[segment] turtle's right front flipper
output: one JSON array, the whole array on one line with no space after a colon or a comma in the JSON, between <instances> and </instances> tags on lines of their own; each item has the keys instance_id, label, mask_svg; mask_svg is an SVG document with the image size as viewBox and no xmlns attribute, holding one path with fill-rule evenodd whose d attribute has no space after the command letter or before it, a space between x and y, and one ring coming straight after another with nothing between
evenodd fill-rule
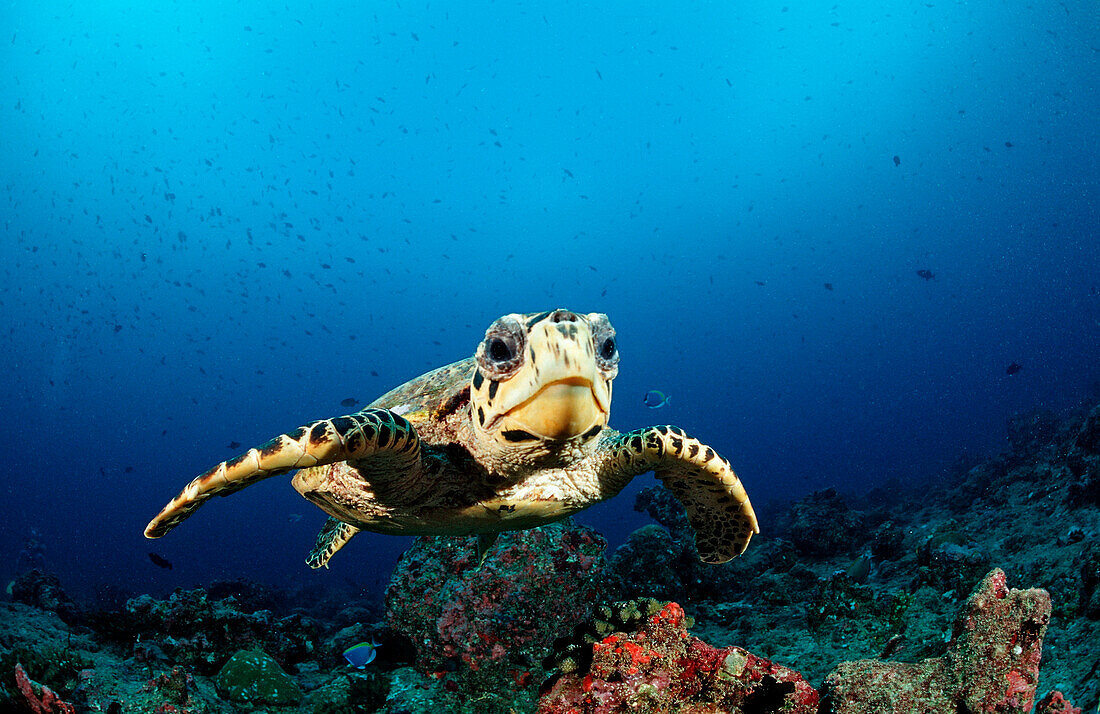
<instances>
[{"instance_id":1,"label":"turtle's right front flipper","mask_svg":"<svg viewBox=\"0 0 1100 714\"><path fill-rule=\"evenodd\" d=\"M343 461L365 459L380 451L388 452L390 456L411 462L419 459L420 442L412 425L402 417L385 409L368 408L352 415L314 422L277 437L241 455L217 465L195 478L149 523L144 532L147 538L160 538L188 517L213 495L225 496L261 480L297 469L330 464ZM388 443L381 443L383 433Z\"/></svg>"}]
</instances>

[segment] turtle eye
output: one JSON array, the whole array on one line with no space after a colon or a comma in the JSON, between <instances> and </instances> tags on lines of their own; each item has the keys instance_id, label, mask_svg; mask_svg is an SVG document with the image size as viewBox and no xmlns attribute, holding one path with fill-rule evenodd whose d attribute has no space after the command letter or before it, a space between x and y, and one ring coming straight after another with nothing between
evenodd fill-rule
<instances>
[{"instance_id":1,"label":"turtle eye","mask_svg":"<svg viewBox=\"0 0 1100 714\"><path fill-rule=\"evenodd\" d=\"M489 342L488 350L490 359L496 362L506 362L515 357L514 345L509 344L503 339L499 337L494 337Z\"/></svg>"},{"instance_id":2,"label":"turtle eye","mask_svg":"<svg viewBox=\"0 0 1100 714\"><path fill-rule=\"evenodd\" d=\"M607 378L611 379L616 376L619 360L619 354L617 346L615 330L605 316L600 313L594 321L593 338L597 365Z\"/></svg>"},{"instance_id":3,"label":"turtle eye","mask_svg":"<svg viewBox=\"0 0 1100 714\"><path fill-rule=\"evenodd\" d=\"M604 340L600 348L600 354L603 360L610 360L614 358L617 352L617 348L614 337L606 337Z\"/></svg>"},{"instance_id":4,"label":"turtle eye","mask_svg":"<svg viewBox=\"0 0 1100 714\"><path fill-rule=\"evenodd\" d=\"M477 351L477 360L480 367L490 379L502 380L512 376L523 363L523 351L526 341L526 336L522 326L515 318L505 317L498 320L491 325Z\"/></svg>"}]
</instances>

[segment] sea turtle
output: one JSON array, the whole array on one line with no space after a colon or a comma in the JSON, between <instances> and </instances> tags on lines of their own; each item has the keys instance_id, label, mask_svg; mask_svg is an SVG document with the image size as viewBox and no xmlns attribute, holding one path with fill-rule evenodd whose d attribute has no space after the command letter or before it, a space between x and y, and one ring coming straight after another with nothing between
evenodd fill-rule
<instances>
[{"instance_id":1,"label":"sea turtle","mask_svg":"<svg viewBox=\"0 0 1100 714\"><path fill-rule=\"evenodd\" d=\"M300 493L330 515L306 561L313 568L322 567L359 530L408 535L478 535L482 556L499 532L531 528L559 520L618 494L633 477L651 470L686 507L701 561L721 564L742 553L759 527L748 495L726 459L676 426L652 426L621 434L607 426L612 390L620 361L614 331L606 315L559 310L502 316L490 325L474 356L431 371L381 396L358 413L309 423L211 468L188 484L145 528L146 538L162 537L215 495L225 496L268 477L298 470L291 483Z\"/></svg>"}]
</instances>

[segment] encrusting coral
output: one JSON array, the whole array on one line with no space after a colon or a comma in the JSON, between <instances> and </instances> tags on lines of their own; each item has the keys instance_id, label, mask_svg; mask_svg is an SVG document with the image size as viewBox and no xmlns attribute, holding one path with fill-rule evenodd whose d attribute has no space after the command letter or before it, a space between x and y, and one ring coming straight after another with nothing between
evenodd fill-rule
<instances>
[{"instance_id":1,"label":"encrusting coral","mask_svg":"<svg viewBox=\"0 0 1100 714\"><path fill-rule=\"evenodd\" d=\"M624 610L634 610L625 620L635 620L633 613L648 613L640 619L640 627L631 632L612 632L590 646L591 654L587 668L577 667L561 674L540 699L538 714L609 714L613 712L648 711L691 713L753 711L783 711L792 714L815 714L819 695L797 672L754 655L738 647L716 648L687 634L689 619L677 603L665 603L656 609L648 602L640 612L630 603L620 603Z\"/></svg>"}]
</instances>

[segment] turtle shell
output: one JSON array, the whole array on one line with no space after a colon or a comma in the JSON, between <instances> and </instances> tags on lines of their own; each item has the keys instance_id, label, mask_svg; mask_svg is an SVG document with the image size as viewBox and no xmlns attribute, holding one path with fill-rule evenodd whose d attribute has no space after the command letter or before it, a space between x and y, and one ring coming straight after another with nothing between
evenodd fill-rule
<instances>
[{"instance_id":1,"label":"turtle shell","mask_svg":"<svg viewBox=\"0 0 1100 714\"><path fill-rule=\"evenodd\" d=\"M368 407L388 409L410 421L419 430L423 426L437 424L448 416L455 414L469 402L469 387L476 363L475 358L471 357L433 370L411 380L387 392L370 403Z\"/></svg>"}]
</instances>

